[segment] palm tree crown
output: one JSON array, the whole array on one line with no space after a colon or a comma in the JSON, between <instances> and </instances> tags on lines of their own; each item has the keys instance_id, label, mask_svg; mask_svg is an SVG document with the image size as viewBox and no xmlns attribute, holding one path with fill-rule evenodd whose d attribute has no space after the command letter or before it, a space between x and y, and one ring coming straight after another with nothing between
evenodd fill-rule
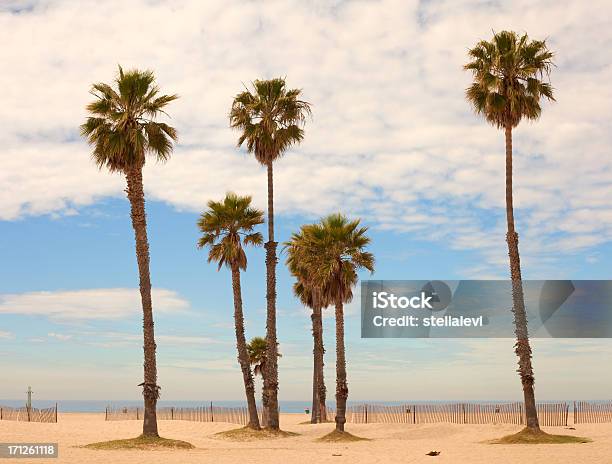
<instances>
[{"instance_id":1,"label":"palm tree crown","mask_svg":"<svg viewBox=\"0 0 612 464\"><path fill-rule=\"evenodd\" d=\"M290 273L297 279L293 286L294 293L306 307L313 308L317 307L322 308L329 306L333 302L329 300L329 296L323 287L317 286L321 282L315 282L306 266L306 264L310 258L308 255L317 252L314 246L309 235L312 225L305 225L301 227L300 232L293 233L291 240L285 243L284 249L288 252L287 263Z\"/></svg>"},{"instance_id":2,"label":"palm tree crown","mask_svg":"<svg viewBox=\"0 0 612 464\"><path fill-rule=\"evenodd\" d=\"M230 114L230 126L243 131L238 141L238 147L246 142L247 150L254 154L256 158L261 164L266 165L280 157L288 147L303 140L303 131L302 127L307 115L311 113L310 104L299 99L301 89L286 89L286 83L282 77L269 80L257 80L253 82L254 93L246 90L236 95L233 102Z\"/></svg>"},{"instance_id":3,"label":"palm tree crown","mask_svg":"<svg viewBox=\"0 0 612 464\"><path fill-rule=\"evenodd\" d=\"M373 273L374 267L374 258L373 254L364 250L371 240L366 236L367 227L359 227L360 220L348 220L343 214L333 214L322 219L320 223L310 225L303 228L308 253L300 253L300 257L303 267L307 269L313 285L324 289L325 300L347 303L351 301L353 296L352 287L357 283L358 277L356 272L360 269L366 269Z\"/></svg>"},{"instance_id":4,"label":"palm tree crown","mask_svg":"<svg viewBox=\"0 0 612 464\"><path fill-rule=\"evenodd\" d=\"M265 365L267 358L267 342L265 338L261 337L254 337L247 345L247 350L249 358L250 364L254 366L254 375L261 375L265 370ZM282 353L277 353L277 357L282 357Z\"/></svg>"},{"instance_id":5,"label":"palm tree crown","mask_svg":"<svg viewBox=\"0 0 612 464\"><path fill-rule=\"evenodd\" d=\"M522 118L537 119L541 114L540 98L544 97L554 101L552 85L542 79L548 76L552 65L553 53L548 50L545 41L529 40L527 33L519 37L515 32L503 31L495 34L491 42L483 40L468 52L472 60L463 67L473 72L475 80L465 93L477 113L483 115L488 122L499 128L516 127Z\"/></svg>"},{"instance_id":6,"label":"palm tree crown","mask_svg":"<svg viewBox=\"0 0 612 464\"><path fill-rule=\"evenodd\" d=\"M207 202L209 210L203 213L198 222L198 227L203 234L198 243L199 248L210 246L208 262L214 261L218 263L219 270L223 265L230 267L234 265L243 270L247 268L247 259L242 245L260 246L263 242L263 238L260 232L253 232L254 227L264 222L263 212L251 206L251 196L239 196L230 191L222 202L212 201Z\"/></svg>"},{"instance_id":7,"label":"palm tree crown","mask_svg":"<svg viewBox=\"0 0 612 464\"><path fill-rule=\"evenodd\" d=\"M132 168L139 168L144 165L146 153L154 154L159 161L167 161L172 151L172 141L177 141L177 131L172 127L164 123L155 121L155 118L164 113L164 107L179 97L175 95L159 95L159 89L155 84L154 72L148 71L130 70L126 72L119 66L119 73L115 80L116 88L104 83L93 84L91 92L97 100L87 105L88 112L92 114L80 128L81 133L94 148L92 154L94 160L100 169L105 166L112 172L118 171L125 172Z\"/></svg>"},{"instance_id":8,"label":"palm tree crown","mask_svg":"<svg viewBox=\"0 0 612 464\"><path fill-rule=\"evenodd\" d=\"M264 368L267 350L267 343L265 338L259 337L254 337L247 346L248 353L250 362L254 367L254 374L259 375L263 372L263 368Z\"/></svg>"}]
</instances>

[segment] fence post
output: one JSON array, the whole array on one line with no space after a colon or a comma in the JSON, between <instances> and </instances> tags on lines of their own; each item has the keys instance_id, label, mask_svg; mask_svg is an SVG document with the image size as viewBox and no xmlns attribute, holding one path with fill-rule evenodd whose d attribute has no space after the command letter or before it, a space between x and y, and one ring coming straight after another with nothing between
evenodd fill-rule
<instances>
[{"instance_id":1,"label":"fence post","mask_svg":"<svg viewBox=\"0 0 612 464\"><path fill-rule=\"evenodd\" d=\"M174 407L171 407L171 420L174 420Z\"/></svg>"},{"instance_id":2,"label":"fence post","mask_svg":"<svg viewBox=\"0 0 612 464\"><path fill-rule=\"evenodd\" d=\"M139 409L137 406L136 411L136 419L139 420Z\"/></svg>"},{"instance_id":3,"label":"fence post","mask_svg":"<svg viewBox=\"0 0 612 464\"><path fill-rule=\"evenodd\" d=\"M3 410L0 406L0 420L4 419L3 418Z\"/></svg>"},{"instance_id":4,"label":"fence post","mask_svg":"<svg viewBox=\"0 0 612 464\"><path fill-rule=\"evenodd\" d=\"M368 405L366 404L364 405L365 411L365 422L367 425L368 421Z\"/></svg>"},{"instance_id":5,"label":"fence post","mask_svg":"<svg viewBox=\"0 0 612 464\"><path fill-rule=\"evenodd\" d=\"M416 424L416 405L413 405L413 424Z\"/></svg>"},{"instance_id":6,"label":"fence post","mask_svg":"<svg viewBox=\"0 0 612 464\"><path fill-rule=\"evenodd\" d=\"M55 423L59 422L58 421L58 406L56 402L55 404Z\"/></svg>"},{"instance_id":7,"label":"fence post","mask_svg":"<svg viewBox=\"0 0 612 464\"><path fill-rule=\"evenodd\" d=\"M211 400L210 404L211 420L211 422L214 422L214 419L213 404Z\"/></svg>"}]
</instances>

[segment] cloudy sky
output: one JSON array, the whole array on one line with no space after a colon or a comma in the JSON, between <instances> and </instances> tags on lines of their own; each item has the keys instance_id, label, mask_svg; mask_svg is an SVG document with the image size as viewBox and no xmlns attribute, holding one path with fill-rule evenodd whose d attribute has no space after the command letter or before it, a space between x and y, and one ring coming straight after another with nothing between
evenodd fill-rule
<instances>
[{"instance_id":1,"label":"cloudy sky","mask_svg":"<svg viewBox=\"0 0 612 464\"><path fill-rule=\"evenodd\" d=\"M267 2L0 0L0 86L3 90L0 130L0 371L12 373L2 379L0 398L18 398L29 383L45 398L138 399L141 362L136 263L123 177L96 170L78 133L92 82L111 82L118 66L153 69L163 91L181 95L167 110L181 137L172 159L164 165L147 164L145 174L161 383L165 399L241 399L240 376L233 349L230 275L209 265L195 246L197 216L209 198L218 199L228 190L252 194L257 205L265 207L265 172L247 153L236 148L237 134L229 129L227 116L233 96L253 79L282 76L314 106L303 144L291 151L274 167L278 236L282 242L301 224L337 210L359 217L370 227L377 264L375 279L506 278L503 134L476 118L463 97L471 76L462 70L467 48L496 30L511 29L545 39L557 55L551 78L558 102L545 105L540 121L522 124L515 132L515 198L525 278L609 279L612 248L611 64L612 8L608 1L361 1ZM352 304L348 316L349 382L353 399L516 398L520 393L513 367L512 340L471 341L360 340L357 304ZM546 399L608 397L612 377L598 369L612 354L608 341L535 341L535 362L538 393ZM308 399L310 363L309 315L291 295L291 281L283 265L279 266L279 334L281 345L281 398ZM252 251L244 285L248 337L264 334L264 253ZM333 380L333 320L326 320L330 388Z\"/></svg>"}]
</instances>

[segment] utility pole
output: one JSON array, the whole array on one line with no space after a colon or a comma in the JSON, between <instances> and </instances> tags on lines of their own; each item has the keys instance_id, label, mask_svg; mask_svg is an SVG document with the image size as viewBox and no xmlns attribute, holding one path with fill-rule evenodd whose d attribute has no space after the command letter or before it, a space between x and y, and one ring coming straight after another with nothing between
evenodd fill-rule
<instances>
[{"instance_id":1,"label":"utility pole","mask_svg":"<svg viewBox=\"0 0 612 464\"><path fill-rule=\"evenodd\" d=\"M27 396L27 400L26 407L29 409L33 408L32 407L32 396L33 392L31 388L31 386L28 386Z\"/></svg>"},{"instance_id":2,"label":"utility pole","mask_svg":"<svg viewBox=\"0 0 612 464\"><path fill-rule=\"evenodd\" d=\"M31 386L28 386L27 397L27 401L26 406L27 410L28 420L29 422L31 420L32 400L32 396L33 390L32 392Z\"/></svg>"}]
</instances>

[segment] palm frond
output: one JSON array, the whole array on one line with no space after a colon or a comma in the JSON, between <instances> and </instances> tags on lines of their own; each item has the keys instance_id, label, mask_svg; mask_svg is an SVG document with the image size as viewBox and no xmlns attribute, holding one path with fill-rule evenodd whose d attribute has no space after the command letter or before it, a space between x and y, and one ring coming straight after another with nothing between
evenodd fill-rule
<instances>
[{"instance_id":1,"label":"palm frond","mask_svg":"<svg viewBox=\"0 0 612 464\"><path fill-rule=\"evenodd\" d=\"M209 201L207 210L201 214L197 224L202 234L198 242L198 248L209 247L208 261L218 262L219 269L224 265L230 267L234 265L241 269L247 269L247 259L242 245L259 246L263 245L263 236L258 232L253 232L255 227L264 222L264 212L251 206L252 197L248 196L239 196L230 191L222 201Z\"/></svg>"},{"instance_id":2,"label":"palm frond","mask_svg":"<svg viewBox=\"0 0 612 464\"><path fill-rule=\"evenodd\" d=\"M350 220L341 214L333 214L323 218L320 222L303 226L298 233L293 234L290 241L285 243L284 248L288 255L287 262L290 272L295 276L294 292L306 306L317 304L323 307L339 301L346 303L352 299L352 287L358 282L357 270L364 269L374 272L374 256L365 249L370 242L366 227L361 227L359 220Z\"/></svg>"},{"instance_id":3,"label":"palm frond","mask_svg":"<svg viewBox=\"0 0 612 464\"><path fill-rule=\"evenodd\" d=\"M142 167L148 154L153 154L159 161L166 161L173 151L173 144L177 139L177 130L163 122L154 121L156 117L168 103L176 99L177 95L168 95L158 96L159 92L153 72L134 70L125 71L120 67L115 82L116 88L104 83L96 83L92 85L91 92L96 99L85 107L90 115L80 127L81 133L93 148L92 157L100 168L105 167L112 171L126 172L135 167Z\"/></svg>"},{"instance_id":4,"label":"palm frond","mask_svg":"<svg viewBox=\"0 0 612 464\"><path fill-rule=\"evenodd\" d=\"M486 120L496 127L503 128L509 125L514 128L523 119L537 119L541 113L541 98L554 101L554 92L551 84L543 79L549 77L554 55L547 47L545 41L530 40L527 34L519 35L511 31L501 31L494 34L492 41L481 41L473 48L468 51L469 61L463 68L472 72L475 81L466 89L466 97L476 113L484 116Z\"/></svg>"},{"instance_id":5,"label":"palm frond","mask_svg":"<svg viewBox=\"0 0 612 464\"><path fill-rule=\"evenodd\" d=\"M309 103L300 99L301 89L291 89L287 90L285 81L282 77L269 80L256 80L252 83L253 91L248 89L237 94L234 98L230 112L230 127L241 131L238 141L238 146L246 145L247 150L252 153L261 164L266 164L279 158L292 146L300 143L303 138L303 128L307 116L311 115L311 107Z\"/></svg>"}]
</instances>

